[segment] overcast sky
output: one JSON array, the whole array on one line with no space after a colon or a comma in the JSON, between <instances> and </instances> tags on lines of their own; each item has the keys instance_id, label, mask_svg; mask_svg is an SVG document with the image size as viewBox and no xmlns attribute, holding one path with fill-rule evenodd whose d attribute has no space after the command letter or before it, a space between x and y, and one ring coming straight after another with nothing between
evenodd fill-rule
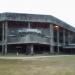
<instances>
[{"instance_id":1,"label":"overcast sky","mask_svg":"<svg viewBox=\"0 0 75 75\"><path fill-rule=\"evenodd\" d=\"M3 12L11 12L26 13L37 14L41 14L52 15L68 23L69 24L70 24L75 27L75 0L0 0L0 10L1 14Z\"/></svg>"}]
</instances>

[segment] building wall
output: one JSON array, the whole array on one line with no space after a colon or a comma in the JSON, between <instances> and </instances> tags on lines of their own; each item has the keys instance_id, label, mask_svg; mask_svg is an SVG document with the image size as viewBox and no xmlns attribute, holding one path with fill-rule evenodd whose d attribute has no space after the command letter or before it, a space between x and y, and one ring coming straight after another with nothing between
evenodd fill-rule
<instances>
[{"instance_id":1,"label":"building wall","mask_svg":"<svg viewBox=\"0 0 75 75\"><path fill-rule=\"evenodd\" d=\"M45 25L43 25L44 23L36 23L37 24L37 26L35 25L35 23L33 23L33 25L32 25L32 23L28 22L23 24L23 25L22 22L19 22L19 24L18 24L18 22L15 22L13 26L13 22L11 22L11 24L10 23L8 23L9 25L8 25L8 41L9 43L12 43L12 42L20 42L20 43L40 43L40 44L50 44L49 40L50 40L50 28L49 28L49 23L47 28L44 27ZM16 23L17 23L17 24ZM20 25L19 25L20 24ZM34 25L34 26L33 25ZM41 27L40 27L41 26Z\"/></svg>"},{"instance_id":2,"label":"building wall","mask_svg":"<svg viewBox=\"0 0 75 75\"><path fill-rule=\"evenodd\" d=\"M43 22L30 22L26 21L28 22L24 21L26 22L16 21L4 21L0 23L0 49L3 49L1 50L0 51L1 52L4 54L7 54L8 53L8 49L11 49L12 47L16 47L12 49L16 49L17 44L20 44L17 46L20 46L21 44L22 48L24 48L24 45L22 44L26 44L25 45L25 50L26 48L26 46L28 50L28 47L30 47L30 50L32 50L33 53L33 45L35 48L35 50L39 45L40 47L38 48L39 50L44 49L48 49L47 52L53 53L57 52L58 53L63 52L63 48L64 50L66 45L67 46L71 44L75 44L75 37L74 39L75 33L71 31L56 24ZM36 47L35 45L38 44L38 46ZM26 52L26 50L25 51L21 51L23 52ZM12 46L12 45L16 45L14 46ZM45 52L47 51L45 50L44 50ZM11 46L10 48L10 44ZM40 46L41 44L42 46ZM49 49L50 47L50 51ZM21 49L23 50L24 50L24 49ZM32 51L28 51L30 52Z\"/></svg>"}]
</instances>

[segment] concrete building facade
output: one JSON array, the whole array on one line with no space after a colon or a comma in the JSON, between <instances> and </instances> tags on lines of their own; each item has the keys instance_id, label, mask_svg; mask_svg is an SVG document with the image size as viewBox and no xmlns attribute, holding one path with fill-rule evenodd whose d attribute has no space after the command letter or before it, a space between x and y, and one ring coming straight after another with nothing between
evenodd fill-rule
<instances>
[{"instance_id":1,"label":"concrete building facade","mask_svg":"<svg viewBox=\"0 0 75 75\"><path fill-rule=\"evenodd\" d=\"M62 54L60 53L65 54L74 54L75 52L75 37L74 39L75 35L75 28L64 22L58 19L57 18L50 15L45 15L29 14L13 13L1 13L0 16L0 53L4 55L6 55L10 53L15 53L16 55L16 53L29 55L29 54L33 55L34 54Z\"/></svg>"}]
</instances>

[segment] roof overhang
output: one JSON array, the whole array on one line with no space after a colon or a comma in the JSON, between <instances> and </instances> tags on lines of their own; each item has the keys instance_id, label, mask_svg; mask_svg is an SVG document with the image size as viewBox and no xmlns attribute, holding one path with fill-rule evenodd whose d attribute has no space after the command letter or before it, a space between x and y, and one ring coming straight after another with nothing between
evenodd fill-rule
<instances>
[{"instance_id":1,"label":"roof overhang","mask_svg":"<svg viewBox=\"0 0 75 75\"><path fill-rule=\"evenodd\" d=\"M29 14L15 13L1 13L0 16L0 21L23 21L36 22L42 22L55 24L65 28L71 31L75 32L75 28L64 22L53 16L49 15L45 15L33 14Z\"/></svg>"}]
</instances>

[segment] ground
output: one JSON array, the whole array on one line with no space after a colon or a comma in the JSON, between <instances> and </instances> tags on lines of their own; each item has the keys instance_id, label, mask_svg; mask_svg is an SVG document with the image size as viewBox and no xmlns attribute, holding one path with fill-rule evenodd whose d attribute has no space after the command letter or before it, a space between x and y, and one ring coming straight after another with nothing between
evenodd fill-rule
<instances>
[{"instance_id":1,"label":"ground","mask_svg":"<svg viewBox=\"0 0 75 75\"><path fill-rule=\"evenodd\" d=\"M56 56L48 57L38 58L34 58L26 59L28 58L20 59L1 59L0 57L0 75L75 75L75 55L71 55L69 56Z\"/></svg>"}]
</instances>

